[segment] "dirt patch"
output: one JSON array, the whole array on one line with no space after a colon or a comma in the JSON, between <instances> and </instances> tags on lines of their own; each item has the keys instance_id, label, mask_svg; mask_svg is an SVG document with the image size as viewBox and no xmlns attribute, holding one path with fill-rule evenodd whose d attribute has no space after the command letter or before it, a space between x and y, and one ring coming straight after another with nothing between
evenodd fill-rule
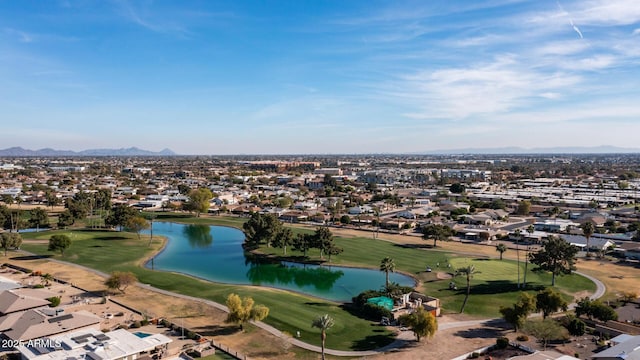
<instances>
[{"instance_id":1,"label":"dirt patch","mask_svg":"<svg viewBox=\"0 0 640 360\"><path fill-rule=\"evenodd\" d=\"M441 280L445 280L453 278L453 275L449 273L441 272L437 272L436 275L437 279Z\"/></svg>"},{"instance_id":2,"label":"dirt patch","mask_svg":"<svg viewBox=\"0 0 640 360\"><path fill-rule=\"evenodd\" d=\"M239 332L237 327L225 324L226 313L216 308L199 301L188 300L155 292L144 286L132 286L127 289L125 294L112 295L110 298L140 311L150 318L164 318L180 326L195 330L223 345L241 353L252 359L283 358L290 358L294 356L290 344L279 338L252 326L247 326L246 332ZM131 322L143 318L111 302L102 305L102 296L87 294L68 285L52 284L50 290L61 295L63 303L73 302L73 296L78 296L80 301L74 306L78 309L87 310L103 318L100 329L112 329L120 325L128 326ZM54 277L70 282L83 289L100 294L105 290L104 278L92 272L71 265L44 260L13 260L0 256L0 263L10 263L44 273L51 273ZM40 283L40 277L32 277L27 274L16 274L6 269L1 275L18 281L26 285ZM114 316L122 311L122 315Z\"/></svg>"},{"instance_id":3,"label":"dirt patch","mask_svg":"<svg viewBox=\"0 0 640 360\"><path fill-rule=\"evenodd\" d=\"M577 264L577 269L582 272L595 277L604 283L606 287L606 291L605 300L613 300L620 294L631 289L640 289L640 273L634 264L616 261L598 260L592 260L580 259Z\"/></svg>"}]
</instances>

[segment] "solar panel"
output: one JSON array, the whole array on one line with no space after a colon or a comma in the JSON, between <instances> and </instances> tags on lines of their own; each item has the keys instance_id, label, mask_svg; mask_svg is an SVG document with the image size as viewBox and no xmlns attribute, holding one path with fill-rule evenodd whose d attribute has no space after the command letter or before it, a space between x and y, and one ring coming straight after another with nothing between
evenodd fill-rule
<instances>
[{"instance_id":1,"label":"solar panel","mask_svg":"<svg viewBox=\"0 0 640 360\"><path fill-rule=\"evenodd\" d=\"M103 341L111 339L106 335L104 334L99 334L95 336L96 339L100 341Z\"/></svg>"},{"instance_id":2,"label":"solar panel","mask_svg":"<svg viewBox=\"0 0 640 360\"><path fill-rule=\"evenodd\" d=\"M41 354L47 354L51 351L47 348L42 346L35 346L35 349Z\"/></svg>"},{"instance_id":3,"label":"solar panel","mask_svg":"<svg viewBox=\"0 0 640 360\"><path fill-rule=\"evenodd\" d=\"M82 342L86 342L88 338L92 337L94 335L90 334L85 334L78 336L77 336L70 339L78 343Z\"/></svg>"},{"instance_id":4,"label":"solar panel","mask_svg":"<svg viewBox=\"0 0 640 360\"><path fill-rule=\"evenodd\" d=\"M67 320L73 318L73 314L66 314L61 316L48 319L48 322L51 323Z\"/></svg>"},{"instance_id":5,"label":"solar panel","mask_svg":"<svg viewBox=\"0 0 640 360\"><path fill-rule=\"evenodd\" d=\"M90 352L86 354L92 359L95 360L103 360L103 358L99 355L94 352Z\"/></svg>"}]
</instances>

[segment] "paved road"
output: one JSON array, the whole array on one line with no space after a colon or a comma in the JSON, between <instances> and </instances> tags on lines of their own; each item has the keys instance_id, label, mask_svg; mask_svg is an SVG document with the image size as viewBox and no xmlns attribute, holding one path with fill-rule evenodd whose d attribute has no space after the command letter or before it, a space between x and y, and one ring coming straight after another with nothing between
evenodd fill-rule
<instances>
[{"instance_id":1,"label":"paved road","mask_svg":"<svg viewBox=\"0 0 640 360\"><path fill-rule=\"evenodd\" d=\"M605 294L606 290L606 288L603 282L602 282L596 278L581 272L576 271L575 273L584 277L585 277L590 280L596 284L596 290L589 298L593 300L601 298Z\"/></svg>"}]
</instances>

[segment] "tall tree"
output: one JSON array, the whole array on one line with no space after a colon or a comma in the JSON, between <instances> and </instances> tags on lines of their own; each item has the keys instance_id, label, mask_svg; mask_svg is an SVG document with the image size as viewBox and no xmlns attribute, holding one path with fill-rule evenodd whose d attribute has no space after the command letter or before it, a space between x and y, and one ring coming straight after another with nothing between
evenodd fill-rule
<instances>
[{"instance_id":1,"label":"tall tree","mask_svg":"<svg viewBox=\"0 0 640 360\"><path fill-rule=\"evenodd\" d=\"M380 271L385 272L385 289L389 289L389 273L391 272L395 272L396 267L395 263L393 259L389 257L385 257L385 258L381 260L380 267Z\"/></svg>"},{"instance_id":2,"label":"tall tree","mask_svg":"<svg viewBox=\"0 0 640 360\"><path fill-rule=\"evenodd\" d=\"M537 293L536 298L536 309L543 312L543 318L547 318L551 314L560 310L565 311L568 309L568 304L566 300L562 297L560 293L556 291L552 288L549 287Z\"/></svg>"},{"instance_id":3,"label":"tall tree","mask_svg":"<svg viewBox=\"0 0 640 360\"><path fill-rule=\"evenodd\" d=\"M213 197L213 193L209 189L205 188L199 188L190 191L188 195L189 200L185 206L188 211L192 211L196 213L196 217L199 217L201 213L205 213L209 210L210 201Z\"/></svg>"},{"instance_id":4,"label":"tall tree","mask_svg":"<svg viewBox=\"0 0 640 360\"><path fill-rule=\"evenodd\" d=\"M328 258L328 262L331 263L332 256L335 256L340 254L345 250L341 247L337 246L334 244L332 244L327 250Z\"/></svg>"},{"instance_id":5,"label":"tall tree","mask_svg":"<svg viewBox=\"0 0 640 360\"><path fill-rule=\"evenodd\" d=\"M525 262L525 267L523 275L523 288L525 288L526 290L527 285L527 281L528 265L529 261L530 247L528 243L526 247ZM530 237L535 231L533 224L530 224L527 228L526 230Z\"/></svg>"},{"instance_id":6,"label":"tall tree","mask_svg":"<svg viewBox=\"0 0 640 360\"><path fill-rule=\"evenodd\" d=\"M325 252L326 254L330 248L334 246L334 238L332 233L328 227L325 226L317 228L313 235L313 247L320 249L320 256L323 260Z\"/></svg>"},{"instance_id":7,"label":"tall tree","mask_svg":"<svg viewBox=\"0 0 640 360\"><path fill-rule=\"evenodd\" d=\"M464 276L466 279L466 294L463 303L461 307L460 313L463 313L465 307L467 303L470 293L471 287L470 282L473 275L477 273L477 272L474 265L468 265L468 266L456 269L456 275L459 276Z\"/></svg>"},{"instance_id":8,"label":"tall tree","mask_svg":"<svg viewBox=\"0 0 640 360\"><path fill-rule=\"evenodd\" d=\"M517 288L520 288L520 266L519 247L519 241L521 238L521 229L517 229L515 230L516 244L517 266Z\"/></svg>"},{"instance_id":9,"label":"tall tree","mask_svg":"<svg viewBox=\"0 0 640 360\"><path fill-rule=\"evenodd\" d=\"M530 215L529 214L531 206L531 202L527 200L523 200L519 202L516 210L516 214L522 216Z\"/></svg>"},{"instance_id":10,"label":"tall tree","mask_svg":"<svg viewBox=\"0 0 640 360\"><path fill-rule=\"evenodd\" d=\"M426 310L422 307L418 307L414 312L410 314L402 315L399 319L401 323L405 324L410 327L416 337L418 343L422 337L433 337L438 329L438 325L435 316Z\"/></svg>"},{"instance_id":11,"label":"tall tree","mask_svg":"<svg viewBox=\"0 0 640 360\"><path fill-rule=\"evenodd\" d=\"M311 247L312 240L311 239L312 235L308 234L297 234L295 238L293 239L293 243L292 245L293 249L298 251L302 251L305 258L307 258L307 253L308 251Z\"/></svg>"},{"instance_id":12,"label":"tall tree","mask_svg":"<svg viewBox=\"0 0 640 360\"><path fill-rule=\"evenodd\" d=\"M244 323L251 321L260 321L267 317L269 313L269 309L263 305L255 305L254 300L250 297L244 297L242 300L239 295L232 293L227 296L226 305L229 312L225 321L227 323L234 323L239 325L242 332Z\"/></svg>"},{"instance_id":13,"label":"tall tree","mask_svg":"<svg viewBox=\"0 0 640 360\"><path fill-rule=\"evenodd\" d=\"M136 210L129 206L125 204L118 204L113 207L111 212L105 220L105 224L110 226L119 227L122 232L122 228L128 223L129 219L137 215Z\"/></svg>"},{"instance_id":14,"label":"tall tree","mask_svg":"<svg viewBox=\"0 0 640 360\"><path fill-rule=\"evenodd\" d=\"M334 326L335 322L333 318L327 314L322 315L317 317L313 320L311 326L314 328L320 329L321 333L321 352L322 360L326 359L325 358L325 349L326 333L330 328Z\"/></svg>"},{"instance_id":15,"label":"tall tree","mask_svg":"<svg viewBox=\"0 0 640 360\"><path fill-rule=\"evenodd\" d=\"M540 320L531 320L526 322L523 327L523 331L533 336L539 340L543 342L543 349L546 350L546 345L549 340L554 340L561 339L566 337L568 333L567 329L558 324L555 320L551 319L544 319Z\"/></svg>"},{"instance_id":16,"label":"tall tree","mask_svg":"<svg viewBox=\"0 0 640 360\"><path fill-rule=\"evenodd\" d=\"M141 232L144 230L149 229L150 226L148 221L143 217L138 215L131 217L126 221L125 226L127 229L131 230L136 233L139 240L141 239Z\"/></svg>"},{"instance_id":17,"label":"tall tree","mask_svg":"<svg viewBox=\"0 0 640 360\"><path fill-rule=\"evenodd\" d=\"M93 201L92 197L89 193L84 191L80 191L71 198L66 199L65 206L70 212L74 219L80 220L86 218L90 211L91 206L91 202Z\"/></svg>"},{"instance_id":18,"label":"tall tree","mask_svg":"<svg viewBox=\"0 0 640 360\"><path fill-rule=\"evenodd\" d=\"M505 244L501 243L497 245L496 246L496 252L497 250L500 254L500 260L504 259L503 258L503 253L507 251L507 246Z\"/></svg>"},{"instance_id":19,"label":"tall tree","mask_svg":"<svg viewBox=\"0 0 640 360\"><path fill-rule=\"evenodd\" d=\"M47 205L51 207L52 210L53 208L61 203L61 201L53 191L49 190L48 189L45 193L45 199L47 203Z\"/></svg>"},{"instance_id":20,"label":"tall tree","mask_svg":"<svg viewBox=\"0 0 640 360\"><path fill-rule=\"evenodd\" d=\"M58 220L57 225L59 228L63 228L63 229L74 224L75 220L73 216L69 210L65 208L65 210L61 212L58 216Z\"/></svg>"},{"instance_id":21,"label":"tall tree","mask_svg":"<svg viewBox=\"0 0 640 360\"><path fill-rule=\"evenodd\" d=\"M275 236L273 242L273 246L277 248L283 248L283 255L286 255L287 247L293 243L294 238L293 233L290 228L282 227L279 232Z\"/></svg>"},{"instance_id":22,"label":"tall tree","mask_svg":"<svg viewBox=\"0 0 640 360\"><path fill-rule=\"evenodd\" d=\"M588 257L590 254L590 238L593 234L595 232L595 228L593 222L589 220L587 221L581 225L581 227L583 234L586 239L586 251Z\"/></svg>"},{"instance_id":23,"label":"tall tree","mask_svg":"<svg viewBox=\"0 0 640 360\"><path fill-rule=\"evenodd\" d=\"M61 255L64 255L64 251L68 248L69 248L71 244L71 240L69 236L61 234L57 234L59 235L54 235L49 239L48 250L51 251L60 251Z\"/></svg>"},{"instance_id":24,"label":"tall tree","mask_svg":"<svg viewBox=\"0 0 640 360\"><path fill-rule=\"evenodd\" d=\"M507 322L514 326L515 331L521 328L528 316L536 310L536 298L532 295L525 292L521 292L518 301L510 307L501 307L499 311Z\"/></svg>"},{"instance_id":25,"label":"tall tree","mask_svg":"<svg viewBox=\"0 0 640 360\"><path fill-rule=\"evenodd\" d=\"M36 207L30 211L29 226L38 230L42 227L49 227L49 221L47 212L41 207Z\"/></svg>"},{"instance_id":26,"label":"tall tree","mask_svg":"<svg viewBox=\"0 0 640 360\"><path fill-rule=\"evenodd\" d=\"M604 322L611 320L617 320L618 316L614 309L598 300L592 300L588 297L584 297L576 302L575 313L578 317L585 315L590 319L596 318L597 319Z\"/></svg>"},{"instance_id":27,"label":"tall tree","mask_svg":"<svg viewBox=\"0 0 640 360\"><path fill-rule=\"evenodd\" d=\"M4 250L4 254L6 257L8 249L17 249L21 246L22 242L22 238L19 233L5 232L0 235L0 247Z\"/></svg>"},{"instance_id":28,"label":"tall tree","mask_svg":"<svg viewBox=\"0 0 640 360\"><path fill-rule=\"evenodd\" d=\"M275 237L281 230L282 224L275 214L267 214L253 213L248 221L243 224L243 231L245 235L245 239L244 246L253 250L263 243L270 247Z\"/></svg>"},{"instance_id":29,"label":"tall tree","mask_svg":"<svg viewBox=\"0 0 640 360\"><path fill-rule=\"evenodd\" d=\"M437 241L448 241L451 236L453 236L453 230L449 226L438 224L428 224L421 229L423 234L422 238L425 240L433 239L433 247L437 247Z\"/></svg>"},{"instance_id":30,"label":"tall tree","mask_svg":"<svg viewBox=\"0 0 640 360\"><path fill-rule=\"evenodd\" d=\"M556 276L564 274L571 274L575 267L576 255L578 251L577 247L573 246L562 239L558 237L550 236L548 240L544 245L542 249L535 253L531 253L529 256L531 263L537 265L541 270L550 271L552 274L552 281L551 286L555 286Z\"/></svg>"}]
</instances>

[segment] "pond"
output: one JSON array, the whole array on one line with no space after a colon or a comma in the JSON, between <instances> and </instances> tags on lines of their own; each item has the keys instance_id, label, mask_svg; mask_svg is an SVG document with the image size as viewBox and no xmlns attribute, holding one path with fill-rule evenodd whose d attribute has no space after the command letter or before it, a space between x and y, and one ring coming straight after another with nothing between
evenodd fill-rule
<instances>
[{"instance_id":1,"label":"pond","mask_svg":"<svg viewBox=\"0 0 640 360\"><path fill-rule=\"evenodd\" d=\"M334 266L311 265L287 262L273 263L262 263L245 254L242 245L244 238L243 232L237 229L228 227L184 224L165 222L155 222L153 226L154 235L166 236L169 240L164 250L147 263L145 267L159 270L177 272L216 282L233 284L265 286L289 290L339 302L350 302L352 297L366 290L379 289L385 284L385 274L377 270ZM411 277L396 273L390 273L390 280L404 286L414 286L414 281Z\"/></svg>"}]
</instances>

